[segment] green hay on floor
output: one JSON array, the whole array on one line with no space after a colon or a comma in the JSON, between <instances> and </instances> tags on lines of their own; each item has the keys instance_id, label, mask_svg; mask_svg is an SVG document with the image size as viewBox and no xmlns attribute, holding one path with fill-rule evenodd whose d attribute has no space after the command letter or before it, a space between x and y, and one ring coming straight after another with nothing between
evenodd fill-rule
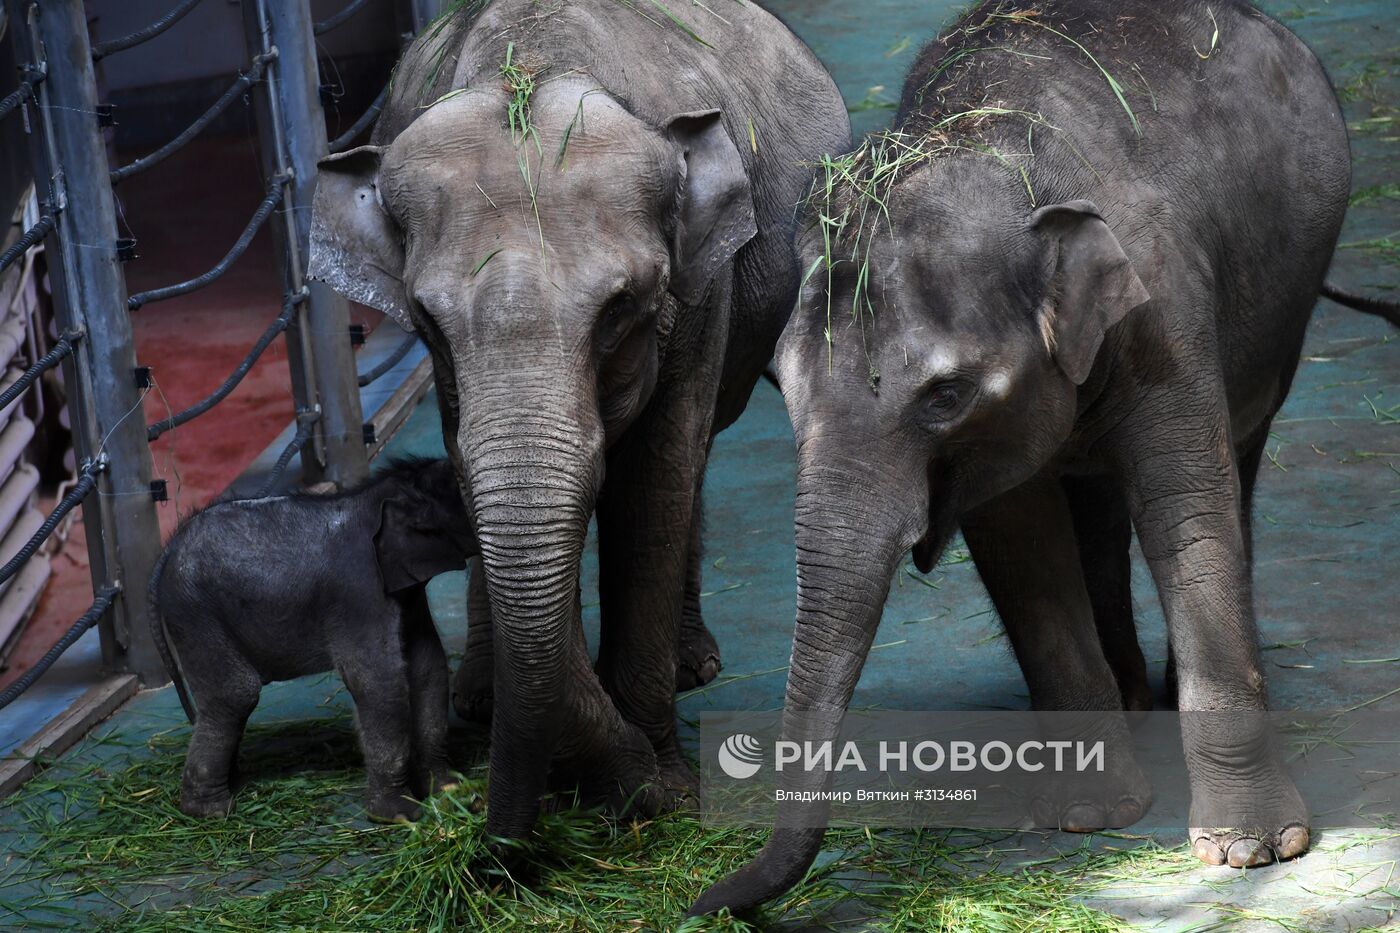
<instances>
[{"instance_id":1,"label":"green hay on floor","mask_svg":"<svg viewBox=\"0 0 1400 933\"><path fill-rule=\"evenodd\" d=\"M414 826L378 826L363 820L364 775L349 718L254 726L245 740L242 764L249 781L236 795L233 815L222 821L194 820L176 809L186 728L160 733L103 763L61 763L11 801L22 849L0 870L0 926L67 929L77 925L114 931L311 930L323 931L502 930L749 929L729 917L681 922L684 911L706 886L751 859L767 835L761 830L707 826L680 814L643 822L608 820L594 811L564 808L547 812L508 870L492 855L485 832L485 767L478 744L460 788L429 800L422 820ZM1020 930L1121 931L1125 923L1078 900L1126 877L1148 878L1190 867L1184 853L1133 842L1097 851L1089 845L1049 861L1026 865L1006 834L843 830L829 835L829 853L804 885L767 909L765 921L829 915L879 930Z\"/></svg>"}]
</instances>

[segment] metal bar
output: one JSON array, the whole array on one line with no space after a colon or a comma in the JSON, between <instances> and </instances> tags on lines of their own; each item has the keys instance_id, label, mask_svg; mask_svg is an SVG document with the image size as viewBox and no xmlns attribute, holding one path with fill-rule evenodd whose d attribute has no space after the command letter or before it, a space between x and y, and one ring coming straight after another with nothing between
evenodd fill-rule
<instances>
[{"instance_id":1,"label":"metal bar","mask_svg":"<svg viewBox=\"0 0 1400 933\"><path fill-rule=\"evenodd\" d=\"M284 303L282 311L262 335L232 374L211 394L199 402L165 420L152 424L148 429L148 440L153 441L168 431L187 423L208 411L229 395L241 382L264 351L289 325L303 296L290 296Z\"/></svg>"},{"instance_id":2,"label":"metal bar","mask_svg":"<svg viewBox=\"0 0 1400 933\"><path fill-rule=\"evenodd\" d=\"M318 161L328 153L324 115L320 101L313 28L307 3L249 0L243 4L251 52L264 53L275 48L278 56L262 86L266 106L258 114L265 169L269 174L285 171L292 175L283 212L284 224L279 232L286 294L310 287L295 333L303 356L292 358L295 385L300 379L305 395L297 399L302 409L316 408L322 413L315 433L302 452L303 478L309 482L330 481L344 488L368 476L353 348L349 340L349 302L320 283L305 283L304 274Z\"/></svg>"},{"instance_id":3,"label":"metal bar","mask_svg":"<svg viewBox=\"0 0 1400 933\"><path fill-rule=\"evenodd\" d=\"M92 57L94 61L116 52L125 50L147 41L167 30L197 6L200 0L183 0L164 16L148 26L122 37L97 44L92 50Z\"/></svg>"},{"instance_id":4,"label":"metal bar","mask_svg":"<svg viewBox=\"0 0 1400 933\"><path fill-rule=\"evenodd\" d=\"M0 568L0 584L12 577L37 550L52 533L62 519L88 496L96 485L96 475L103 467L89 464L83 470L78 481L57 505L22 548Z\"/></svg>"},{"instance_id":5,"label":"metal bar","mask_svg":"<svg viewBox=\"0 0 1400 933\"><path fill-rule=\"evenodd\" d=\"M371 125L378 116L386 102L390 87L388 83L361 116L343 133L328 144L329 152L339 152L343 150Z\"/></svg>"},{"instance_id":6,"label":"metal bar","mask_svg":"<svg viewBox=\"0 0 1400 933\"><path fill-rule=\"evenodd\" d=\"M313 33L318 36L336 29L358 13L366 4L368 0L351 0L342 9L325 20L314 24Z\"/></svg>"},{"instance_id":7,"label":"metal bar","mask_svg":"<svg viewBox=\"0 0 1400 933\"><path fill-rule=\"evenodd\" d=\"M219 263L201 275L183 282L134 294L127 299L127 309L136 311L146 304L175 297L203 288L219 278L246 252L257 232L266 222L283 197L282 187L290 180L285 174L273 177L267 194L254 213L238 239Z\"/></svg>"},{"instance_id":8,"label":"metal bar","mask_svg":"<svg viewBox=\"0 0 1400 933\"><path fill-rule=\"evenodd\" d=\"M0 709L5 708L21 695L51 667L53 663L105 614L120 591L120 587L109 585L99 590L92 605L70 628L53 647L19 678L10 684L0 695Z\"/></svg>"},{"instance_id":9,"label":"metal bar","mask_svg":"<svg viewBox=\"0 0 1400 933\"><path fill-rule=\"evenodd\" d=\"M31 227L23 233L17 241L0 256L0 274L5 270L31 247L48 235L55 227L56 221L54 216L46 213Z\"/></svg>"},{"instance_id":10,"label":"metal bar","mask_svg":"<svg viewBox=\"0 0 1400 933\"><path fill-rule=\"evenodd\" d=\"M81 337L81 333L65 332L48 352L23 373L19 378L0 394L0 410L4 410L29 387L44 372L59 364L72 352L74 343Z\"/></svg>"},{"instance_id":11,"label":"metal bar","mask_svg":"<svg viewBox=\"0 0 1400 933\"><path fill-rule=\"evenodd\" d=\"M158 164L182 148L203 131L254 83L261 79L268 57L256 56L253 60L248 72L240 75L216 102L203 114L172 140L155 151L111 172L110 177L112 185Z\"/></svg>"},{"instance_id":12,"label":"metal bar","mask_svg":"<svg viewBox=\"0 0 1400 933\"><path fill-rule=\"evenodd\" d=\"M358 377L358 386L364 387L379 379L407 355L418 342L417 335L409 334L393 352L383 361Z\"/></svg>"},{"instance_id":13,"label":"metal bar","mask_svg":"<svg viewBox=\"0 0 1400 933\"><path fill-rule=\"evenodd\" d=\"M27 97L33 97L33 89L44 77L42 72L29 71L21 76L19 87L0 100L0 120L5 117L18 106Z\"/></svg>"},{"instance_id":14,"label":"metal bar","mask_svg":"<svg viewBox=\"0 0 1400 933\"><path fill-rule=\"evenodd\" d=\"M421 33L424 28L442 13L443 0L410 0L414 32Z\"/></svg>"},{"instance_id":15,"label":"metal bar","mask_svg":"<svg viewBox=\"0 0 1400 933\"><path fill-rule=\"evenodd\" d=\"M160 549L160 533L150 489L152 466L141 396L134 379L135 355L122 271L116 248L117 228L106 150L98 123L95 79L83 0L4 0L17 60L28 63L47 62L47 78L36 87L38 126L30 136L35 180L58 221L47 251L58 328L84 332L85 337L63 363L78 462L104 461L109 465L98 481L97 494L82 511L95 586L129 583L99 624L105 667L136 674L149 686L169 680L148 631L145 585Z\"/></svg>"}]
</instances>

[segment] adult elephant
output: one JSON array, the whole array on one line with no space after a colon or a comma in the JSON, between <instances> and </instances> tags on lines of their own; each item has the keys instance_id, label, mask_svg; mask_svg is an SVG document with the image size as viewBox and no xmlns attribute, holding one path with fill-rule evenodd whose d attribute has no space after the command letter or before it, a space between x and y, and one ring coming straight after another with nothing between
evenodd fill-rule
<instances>
[{"instance_id":1,"label":"adult elephant","mask_svg":"<svg viewBox=\"0 0 1400 933\"><path fill-rule=\"evenodd\" d=\"M1298 855L1309 847L1308 810L1269 745L1250 580L1249 501L1267 434L1294 374L1310 313L1323 286L1347 204L1351 163L1341 110L1319 62L1294 35L1243 1L1161 3L1156 0L1047 0L1030 9L996 0L981 3L921 53L906 84L895 129L834 164L800 251L816 268L778 345L777 370L798 440L796 625L784 729L816 742L832 735L853 693L897 565L908 551L928 571L959 524L1012 643L1037 710L1117 710L1146 696L1128 595L1128 544L1135 529L1164 607L1177 665L1183 734L1192 795L1190 841L1202 861L1244 867ZM821 847L823 813L817 803L780 808L777 829L755 861L706 891L693 910L747 909L798 882ZM1065 799L1049 825L1085 832L1135 822L1149 802L1150 788L1134 764L1101 778L1092 800ZM1105 720L1106 739L1125 747L1120 715Z\"/></svg>"},{"instance_id":2,"label":"adult elephant","mask_svg":"<svg viewBox=\"0 0 1400 933\"><path fill-rule=\"evenodd\" d=\"M424 31L400 63L371 144L324 160L314 206L310 275L416 329L431 350L445 436L481 550L494 686L487 832L508 838L526 835L534 823L551 761L611 796L651 812L672 803L694 780L676 747L673 693L688 564L698 567L699 492L711 438L740 415L799 291L794 208L809 186L812 162L850 145L845 105L829 76L804 45L776 19L752 3L675 8L602 0L489 0L462 4ZM579 571L588 523L597 510L603 626L595 677L579 625Z\"/></svg>"}]
</instances>

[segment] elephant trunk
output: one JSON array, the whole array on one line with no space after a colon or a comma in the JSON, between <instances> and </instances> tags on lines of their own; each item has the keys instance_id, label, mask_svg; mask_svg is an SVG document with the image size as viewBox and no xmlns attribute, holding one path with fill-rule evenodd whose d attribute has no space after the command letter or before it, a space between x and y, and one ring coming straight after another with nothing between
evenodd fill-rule
<instances>
[{"instance_id":1,"label":"elephant trunk","mask_svg":"<svg viewBox=\"0 0 1400 933\"><path fill-rule=\"evenodd\" d=\"M783 720L784 739L801 742L835 741L874 637L896 566L922 529L923 499L898 481L902 474L867 463L829 464L809 449L801 452L795 515L798 587L796 623ZM802 802L801 794L780 804L775 831L754 861L709 888L691 908L691 915L711 913L727 906L737 914L776 897L800 881L821 849L829 809L824 802ZM802 787L785 782L785 789L817 792L830 786L830 774L801 772Z\"/></svg>"},{"instance_id":2,"label":"elephant trunk","mask_svg":"<svg viewBox=\"0 0 1400 933\"><path fill-rule=\"evenodd\" d=\"M588 525L603 473L603 432L597 420L577 413L588 406L563 405L558 387L533 394L523 405L464 418L457 438L467 478L494 629L494 706L489 774L491 793L486 831L506 839L524 837L533 827L560 730L567 689L565 674L575 634L579 569ZM463 397L490 398L490 389L463 389ZM511 395L524 401L517 379Z\"/></svg>"}]
</instances>

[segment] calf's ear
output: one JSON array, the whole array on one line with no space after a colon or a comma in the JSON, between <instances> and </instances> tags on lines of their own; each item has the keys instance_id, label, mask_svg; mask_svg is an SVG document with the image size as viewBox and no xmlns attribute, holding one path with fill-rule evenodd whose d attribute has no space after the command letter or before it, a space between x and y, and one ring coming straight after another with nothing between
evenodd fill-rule
<instances>
[{"instance_id":1,"label":"calf's ear","mask_svg":"<svg viewBox=\"0 0 1400 933\"><path fill-rule=\"evenodd\" d=\"M373 539L377 561L386 592L393 593L424 584L439 574L464 569L466 562L462 541L441 526L428 511L430 505L407 497L391 496L381 504L378 524Z\"/></svg>"},{"instance_id":2,"label":"calf's ear","mask_svg":"<svg viewBox=\"0 0 1400 933\"><path fill-rule=\"evenodd\" d=\"M404 253L400 234L384 208L376 185L383 147L368 145L323 158L318 164L319 174L313 202L308 277L325 283L348 298L384 312L404 329L412 330L407 297L403 281Z\"/></svg>"},{"instance_id":3,"label":"calf's ear","mask_svg":"<svg viewBox=\"0 0 1400 933\"><path fill-rule=\"evenodd\" d=\"M680 147L685 169L679 196L672 247L671 291L688 304L697 303L719 270L757 233L750 181L737 148L724 127L719 109L673 116L666 125L666 135Z\"/></svg>"},{"instance_id":4,"label":"calf's ear","mask_svg":"<svg viewBox=\"0 0 1400 933\"><path fill-rule=\"evenodd\" d=\"M1061 370L1078 386L1088 378L1106 331L1132 310L1151 299L1117 239L1092 202L1083 199L1041 207L1031 215L1029 227L1046 238L1055 258L1048 302L1040 310L1042 331Z\"/></svg>"}]
</instances>

